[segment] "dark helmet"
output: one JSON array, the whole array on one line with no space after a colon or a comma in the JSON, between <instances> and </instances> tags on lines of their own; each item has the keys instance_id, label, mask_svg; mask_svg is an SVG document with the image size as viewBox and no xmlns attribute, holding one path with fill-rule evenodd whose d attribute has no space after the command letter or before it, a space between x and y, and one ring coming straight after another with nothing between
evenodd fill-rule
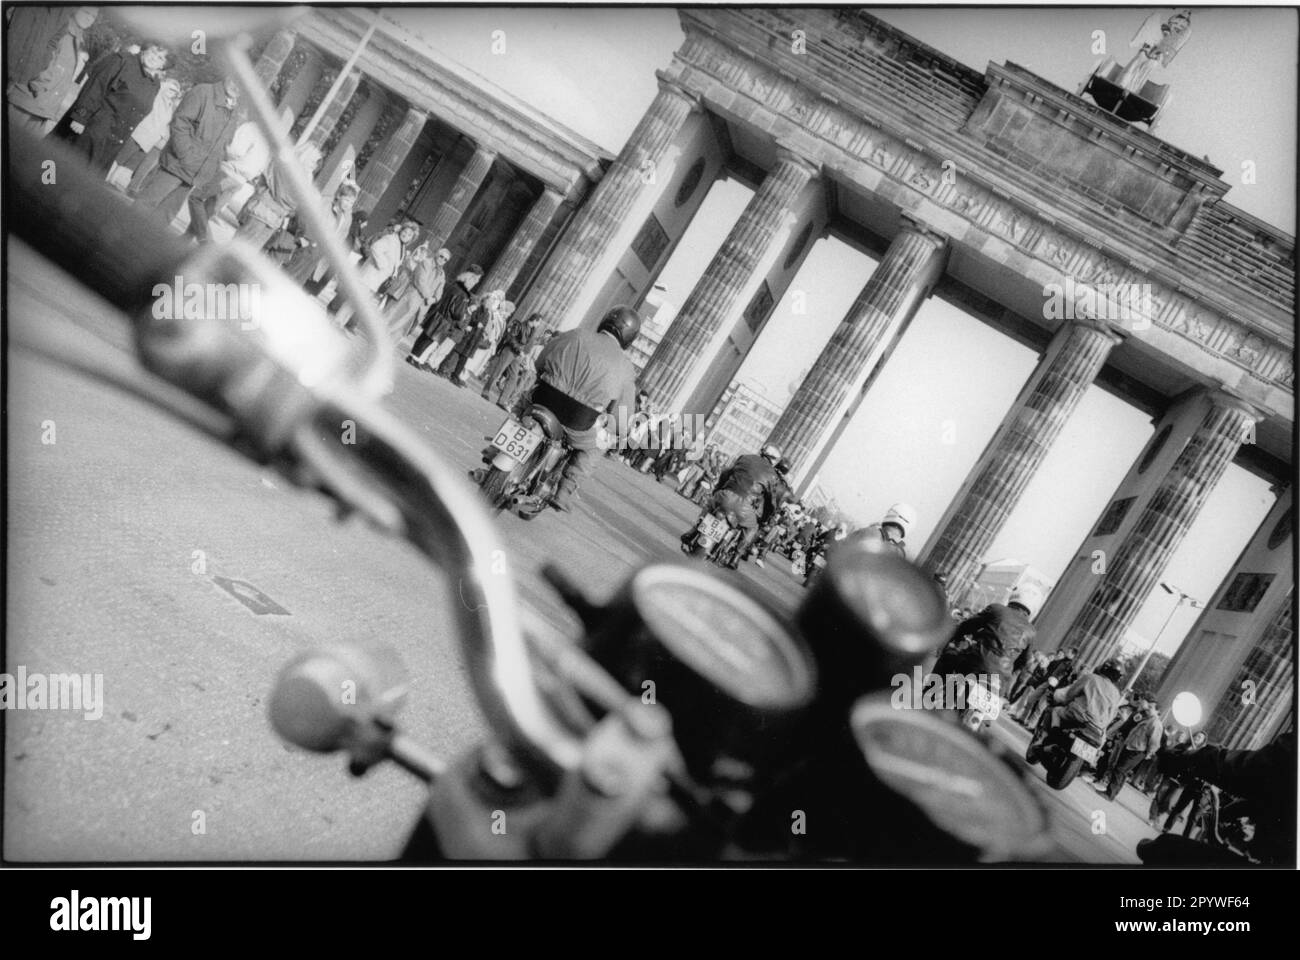
<instances>
[{"instance_id":1,"label":"dark helmet","mask_svg":"<svg viewBox=\"0 0 1300 960\"><path fill-rule=\"evenodd\" d=\"M1117 685L1121 682L1123 675L1123 668L1119 661L1113 658L1106 661L1095 670L1097 674L1110 680Z\"/></svg>"},{"instance_id":2,"label":"dark helmet","mask_svg":"<svg viewBox=\"0 0 1300 960\"><path fill-rule=\"evenodd\" d=\"M640 332L642 321L638 313L630 307L623 305L612 307L601 320L597 328L597 332L607 332L613 335L626 351L636 339Z\"/></svg>"},{"instance_id":3,"label":"dark helmet","mask_svg":"<svg viewBox=\"0 0 1300 960\"><path fill-rule=\"evenodd\" d=\"M790 463L784 459L780 459L774 466L775 471L783 478L787 477L790 472Z\"/></svg>"}]
</instances>

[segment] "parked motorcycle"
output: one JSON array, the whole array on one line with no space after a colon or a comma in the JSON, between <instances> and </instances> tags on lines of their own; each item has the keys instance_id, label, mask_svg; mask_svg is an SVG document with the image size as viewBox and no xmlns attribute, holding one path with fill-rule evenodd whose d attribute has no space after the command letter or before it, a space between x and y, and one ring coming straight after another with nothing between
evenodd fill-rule
<instances>
[{"instance_id":1,"label":"parked motorcycle","mask_svg":"<svg viewBox=\"0 0 1300 960\"><path fill-rule=\"evenodd\" d=\"M1052 728L1052 709L1048 708L1043 714L1027 747L1025 759L1030 764L1042 763L1045 769L1047 785L1057 790L1064 790L1086 766L1095 766L1105 739L1105 731L1093 725L1083 726L1063 719L1059 726Z\"/></svg>"},{"instance_id":2,"label":"parked motorcycle","mask_svg":"<svg viewBox=\"0 0 1300 960\"><path fill-rule=\"evenodd\" d=\"M531 519L543 511L557 491L567 453L564 427L550 410L538 404L527 403L519 419L509 415L490 439L490 447L483 457L486 467L476 479L492 510L498 514L508 509L523 519Z\"/></svg>"}]
</instances>

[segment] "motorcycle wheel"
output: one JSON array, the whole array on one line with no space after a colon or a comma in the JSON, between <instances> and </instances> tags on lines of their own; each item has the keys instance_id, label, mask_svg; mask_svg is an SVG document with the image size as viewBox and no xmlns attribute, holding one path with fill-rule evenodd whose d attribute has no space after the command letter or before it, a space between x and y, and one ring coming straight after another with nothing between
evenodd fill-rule
<instances>
[{"instance_id":1,"label":"motorcycle wheel","mask_svg":"<svg viewBox=\"0 0 1300 960\"><path fill-rule=\"evenodd\" d=\"M1058 790L1063 790L1072 782L1081 770L1083 765L1082 757L1072 756L1067 762L1047 772L1046 781L1049 787Z\"/></svg>"},{"instance_id":2,"label":"motorcycle wheel","mask_svg":"<svg viewBox=\"0 0 1300 960\"><path fill-rule=\"evenodd\" d=\"M504 509L506 498L506 487L509 477L508 473L495 467L491 467L480 488L487 499L491 508L499 515Z\"/></svg>"}]
</instances>

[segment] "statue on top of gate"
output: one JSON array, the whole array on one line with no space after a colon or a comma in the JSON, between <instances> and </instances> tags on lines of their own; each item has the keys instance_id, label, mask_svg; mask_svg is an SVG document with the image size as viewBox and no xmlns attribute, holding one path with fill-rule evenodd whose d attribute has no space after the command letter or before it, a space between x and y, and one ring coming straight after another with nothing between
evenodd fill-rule
<instances>
[{"instance_id":1,"label":"statue on top of gate","mask_svg":"<svg viewBox=\"0 0 1300 960\"><path fill-rule=\"evenodd\" d=\"M1155 66L1168 67L1191 36L1191 11L1181 8L1161 24L1158 13L1148 17L1130 43L1130 47L1139 47L1138 52L1127 65L1121 68L1113 58L1107 57L1085 82L1081 94L1088 95L1103 109L1131 123L1146 123L1149 129L1154 129L1157 115L1168 102L1170 94L1168 85L1150 81L1148 77Z\"/></svg>"}]
</instances>

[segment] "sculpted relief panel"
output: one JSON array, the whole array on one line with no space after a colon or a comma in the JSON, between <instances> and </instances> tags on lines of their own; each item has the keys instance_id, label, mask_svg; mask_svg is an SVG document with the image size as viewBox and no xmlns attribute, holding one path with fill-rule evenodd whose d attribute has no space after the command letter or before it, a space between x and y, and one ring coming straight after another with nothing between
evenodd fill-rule
<instances>
[{"instance_id":1,"label":"sculpted relief panel","mask_svg":"<svg viewBox=\"0 0 1300 960\"><path fill-rule=\"evenodd\" d=\"M1150 322L1248 370L1256 377L1293 391L1294 373L1290 352L1263 339L1239 323L1209 310L1198 302L1152 282L1147 275L1115 261L1093 246L1064 236L1055 227L973 181L954 165L915 149L785 76L731 53L710 41L692 36L679 53L686 63L745 95L853 159L876 168L904 186L963 216L981 229L1078 282L1093 285L1147 285ZM822 156L832 166L835 160Z\"/></svg>"}]
</instances>

